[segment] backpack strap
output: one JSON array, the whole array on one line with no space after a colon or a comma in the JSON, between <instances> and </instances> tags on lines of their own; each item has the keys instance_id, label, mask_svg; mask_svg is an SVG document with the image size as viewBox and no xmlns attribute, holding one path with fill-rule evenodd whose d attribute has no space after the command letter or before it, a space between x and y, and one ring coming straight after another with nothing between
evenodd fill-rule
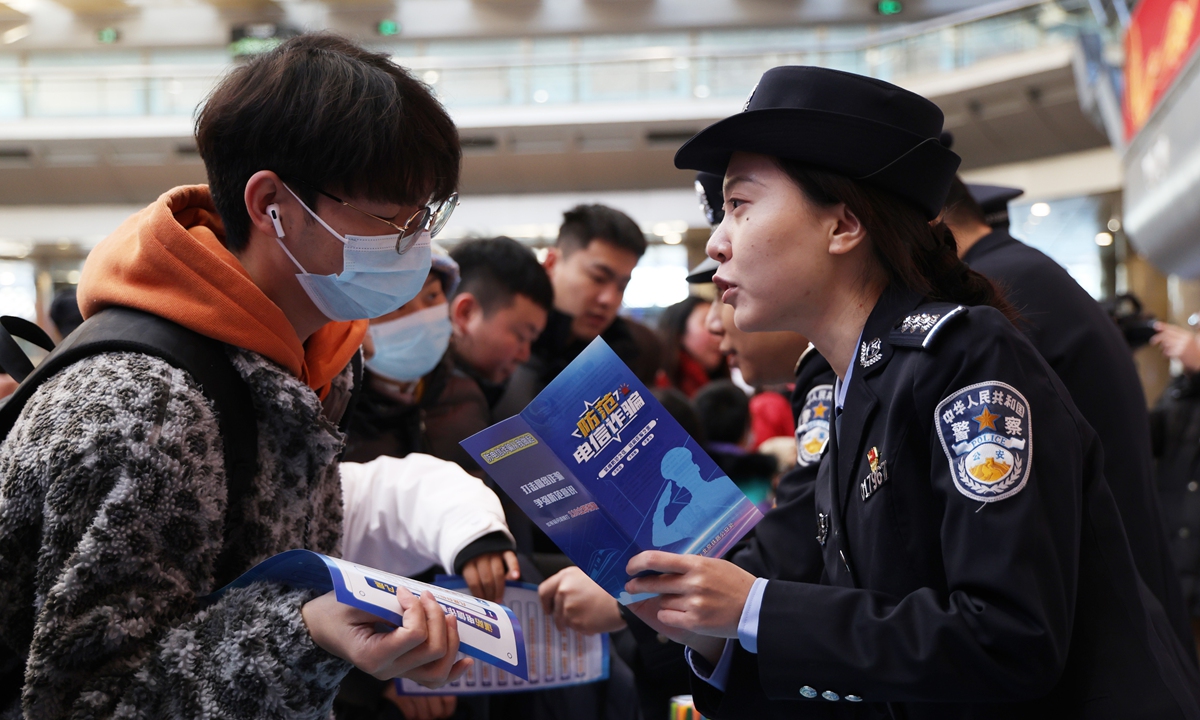
<instances>
[{"instance_id":1,"label":"backpack strap","mask_svg":"<svg viewBox=\"0 0 1200 720\"><path fill-rule=\"evenodd\" d=\"M14 338L19 338L32 343L48 351L53 351L54 344L50 337L37 325L22 318L14 316L1 316L0 321L0 371L6 372L20 384L33 371L34 366L20 346L16 343Z\"/></svg>"},{"instance_id":2,"label":"backpack strap","mask_svg":"<svg viewBox=\"0 0 1200 720\"><path fill-rule=\"evenodd\" d=\"M223 445L230 508L240 507L240 501L257 471L257 425L255 411L245 382L233 367L222 343L199 334L173 322L143 311L120 307L110 307L91 317L72 333L21 381L20 385L0 410L0 439L6 437L26 403L43 383L65 367L91 356L111 352L132 352L153 356L187 372L214 404ZM6 340L16 346L7 333L0 333L0 348ZM0 358L4 368L12 373L6 358ZM0 325L11 332L7 322L0 321Z\"/></svg>"},{"instance_id":3,"label":"backpack strap","mask_svg":"<svg viewBox=\"0 0 1200 720\"><path fill-rule=\"evenodd\" d=\"M350 364L352 376L351 396L341 417L338 424L339 431L344 435L349 435L351 421L359 400L362 394L364 382L364 363L361 350L352 356ZM339 461L346 450L343 448L342 454L339 455Z\"/></svg>"}]
</instances>

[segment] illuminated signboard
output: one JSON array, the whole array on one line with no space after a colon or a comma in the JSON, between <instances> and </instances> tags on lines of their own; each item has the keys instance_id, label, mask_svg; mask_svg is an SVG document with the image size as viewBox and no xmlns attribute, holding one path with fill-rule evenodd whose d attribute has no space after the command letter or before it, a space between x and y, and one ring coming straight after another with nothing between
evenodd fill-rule
<instances>
[{"instance_id":1,"label":"illuminated signboard","mask_svg":"<svg viewBox=\"0 0 1200 720\"><path fill-rule=\"evenodd\" d=\"M1126 89L1123 106L1126 140L1132 139L1146 123L1166 92L1194 54L1200 41L1200 0L1142 0L1135 10L1126 38Z\"/></svg>"}]
</instances>

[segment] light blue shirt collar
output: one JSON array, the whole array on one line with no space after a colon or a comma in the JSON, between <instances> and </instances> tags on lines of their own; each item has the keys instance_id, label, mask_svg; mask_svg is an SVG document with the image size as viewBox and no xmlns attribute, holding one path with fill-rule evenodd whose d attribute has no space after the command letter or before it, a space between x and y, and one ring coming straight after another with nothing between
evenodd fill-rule
<instances>
[{"instance_id":1,"label":"light blue shirt collar","mask_svg":"<svg viewBox=\"0 0 1200 720\"><path fill-rule=\"evenodd\" d=\"M844 405L848 386L852 378L854 368L856 364L854 354L846 371L844 380L840 378L835 379L835 404L836 412L840 413ZM858 348L862 341L862 330L854 346L856 353Z\"/></svg>"}]
</instances>

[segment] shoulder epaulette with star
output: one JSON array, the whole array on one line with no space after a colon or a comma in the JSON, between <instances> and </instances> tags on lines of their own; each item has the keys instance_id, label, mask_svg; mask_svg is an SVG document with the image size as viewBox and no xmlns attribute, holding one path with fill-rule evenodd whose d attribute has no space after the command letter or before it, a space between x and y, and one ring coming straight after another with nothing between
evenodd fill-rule
<instances>
[{"instance_id":1,"label":"shoulder epaulette with star","mask_svg":"<svg viewBox=\"0 0 1200 720\"><path fill-rule=\"evenodd\" d=\"M912 313L900 319L889 334L889 343L894 346L915 347L931 349L938 334L957 319L965 316L969 310L966 306L943 303L935 303L922 306Z\"/></svg>"}]
</instances>

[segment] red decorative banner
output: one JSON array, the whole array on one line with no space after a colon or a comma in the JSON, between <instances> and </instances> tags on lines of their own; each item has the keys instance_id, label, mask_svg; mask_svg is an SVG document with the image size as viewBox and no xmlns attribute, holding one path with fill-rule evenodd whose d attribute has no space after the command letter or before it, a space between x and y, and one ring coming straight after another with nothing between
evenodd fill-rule
<instances>
[{"instance_id":1,"label":"red decorative banner","mask_svg":"<svg viewBox=\"0 0 1200 720\"><path fill-rule=\"evenodd\" d=\"M1126 37L1126 85L1123 110L1126 139L1131 139L1146 123L1164 94L1195 52L1200 42L1200 0L1142 0L1134 12Z\"/></svg>"}]
</instances>

